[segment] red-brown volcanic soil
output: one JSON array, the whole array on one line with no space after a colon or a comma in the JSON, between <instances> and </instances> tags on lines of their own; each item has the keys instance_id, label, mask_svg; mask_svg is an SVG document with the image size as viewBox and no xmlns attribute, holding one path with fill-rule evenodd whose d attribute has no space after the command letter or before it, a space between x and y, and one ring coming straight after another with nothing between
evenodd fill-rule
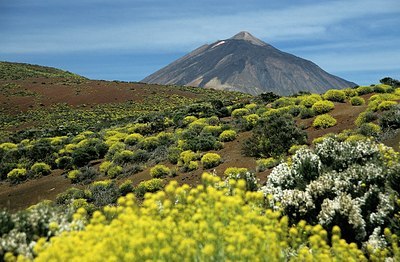
<instances>
[{"instance_id":1,"label":"red-brown volcanic soil","mask_svg":"<svg viewBox=\"0 0 400 262\"><path fill-rule=\"evenodd\" d=\"M28 181L18 185L11 186L7 183L0 184L0 207L9 209L13 211L22 209L45 199L54 200L58 194L64 191L72 186L70 180L61 175L61 170L55 170L51 175L37 179ZM40 83L33 86L38 92L45 93L50 96L48 104L67 99L71 104L88 103L106 103L111 100L122 101L132 99L140 99L140 94L151 92L147 87L147 85L127 83L115 83L115 87L110 87L110 82L98 81L93 81L89 86L82 88L81 95L77 97L74 93L68 92L61 98L56 95L62 92L69 88L59 84L51 84L51 88L47 86L43 88ZM355 128L354 122L358 115L366 109L365 105L356 107L352 106L348 103L335 103L335 109L329 113L337 119L337 125L333 127L325 129L316 129L311 126L314 119L298 120L298 124L305 126L310 142L315 138L328 133L337 133L343 130ZM242 156L241 151L242 145L245 140L251 136L251 132L244 132L239 134L236 140L224 144L224 148L216 152L223 158L223 163L215 168L216 173L222 177L224 172L227 167L245 167L252 171L256 170L256 159L251 157L246 157ZM175 180L182 184L196 185L200 183L201 175L204 171L213 172L213 169L207 170L200 169L192 172L184 173L178 172L178 176L171 178L166 178L165 181ZM136 185L143 181L151 179L149 172L150 167L141 172L124 178L117 179L117 183L121 183L127 179L132 180L133 184ZM271 170L269 170L256 174L263 184ZM98 92L103 89L107 95L102 95L98 97L91 96L92 92ZM143 88L140 93L128 91L133 86L137 89ZM150 89L156 89L161 87L153 85ZM398 143L399 135L393 139ZM367 100L370 95L362 96ZM171 167L173 166L165 162L167 166Z\"/></svg>"},{"instance_id":2,"label":"red-brown volcanic soil","mask_svg":"<svg viewBox=\"0 0 400 262\"><path fill-rule=\"evenodd\" d=\"M132 101L140 103L148 96L156 94L162 95L165 94L172 95L174 94L191 98L195 98L196 94L186 91L170 88L166 89L165 86L140 83L114 82L97 80L85 80L80 83L71 83L62 78L31 78L23 80L0 80L0 87L8 83L13 83L18 86L10 90L4 89L0 89L0 108L6 112L11 114L44 107L48 107L55 104L64 103L76 107L89 107L100 104L117 103ZM20 92L29 92L30 95L22 95Z\"/></svg>"}]
</instances>

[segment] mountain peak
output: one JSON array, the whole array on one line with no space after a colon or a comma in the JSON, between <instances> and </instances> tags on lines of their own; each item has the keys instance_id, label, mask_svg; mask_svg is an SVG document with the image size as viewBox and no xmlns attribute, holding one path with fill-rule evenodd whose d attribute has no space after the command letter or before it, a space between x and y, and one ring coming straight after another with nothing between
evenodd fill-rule
<instances>
[{"instance_id":1,"label":"mountain peak","mask_svg":"<svg viewBox=\"0 0 400 262\"><path fill-rule=\"evenodd\" d=\"M229 39L236 40L242 40L247 41L255 45L262 46L266 46L267 44L259 39L253 36L253 35L246 31L242 31L240 32Z\"/></svg>"}]
</instances>

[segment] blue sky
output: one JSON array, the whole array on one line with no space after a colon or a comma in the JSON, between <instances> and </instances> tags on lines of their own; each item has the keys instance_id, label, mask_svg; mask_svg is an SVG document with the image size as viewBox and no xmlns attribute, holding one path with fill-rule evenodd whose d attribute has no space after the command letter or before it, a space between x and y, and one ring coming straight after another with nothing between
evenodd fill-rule
<instances>
[{"instance_id":1,"label":"blue sky","mask_svg":"<svg viewBox=\"0 0 400 262\"><path fill-rule=\"evenodd\" d=\"M291 1L284 0L276 1L254 0L239 1L231 0L112 0L0 0L0 60L23 62L52 66L68 70L95 79L138 81L204 43L211 43L218 40L228 38L239 32L244 30L283 51L291 53L314 62L326 71L362 85L374 83L386 75L400 80L400 0L366 0L320 1L307 0Z\"/></svg>"}]
</instances>

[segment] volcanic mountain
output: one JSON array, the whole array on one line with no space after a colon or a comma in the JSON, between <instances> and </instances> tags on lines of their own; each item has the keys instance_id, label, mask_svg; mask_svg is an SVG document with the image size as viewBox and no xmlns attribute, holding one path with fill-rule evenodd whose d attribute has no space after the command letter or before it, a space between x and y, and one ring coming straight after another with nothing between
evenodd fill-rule
<instances>
[{"instance_id":1,"label":"volcanic mountain","mask_svg":"<svg viewBox=\"0 0 400 262\"><path fill-rule=\"evenodd\" d=\"M356 84L330 74L326 72L312 62L279 50L246 32L240 32L231 38L204 45L145 78L142 82L148 83L182 85L239 91L255 95L267 92L272 92L282 95L288 95L303 91L307 91L315 93L322 93L329 89L338 89L355 86Z\"/></svg>"}]
</instances>

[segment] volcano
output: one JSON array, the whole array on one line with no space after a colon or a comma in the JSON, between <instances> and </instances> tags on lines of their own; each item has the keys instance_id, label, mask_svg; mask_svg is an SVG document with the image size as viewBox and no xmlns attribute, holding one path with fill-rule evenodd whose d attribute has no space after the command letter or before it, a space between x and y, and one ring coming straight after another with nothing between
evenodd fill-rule
<instances>
[{"instance_id":1,"label":"volcano","mask_svg":"<svg viewBox=\"0 0 400 262\"><path fill-rule=\"evenodd\" d=\"M181 85L211 88L222 90L238 91L255 95L267 92L273 92L280 95L289 95L303 91L315 93L322 93L330 89L339 89L356 86L354 83L328 73L312 62L279 50L271 45L266 43L247 32L243 31L228 39L217 41L209 45L204 45L145 78L141 81L147 83L170 85Z\"/></svg>"}]
</instances>

